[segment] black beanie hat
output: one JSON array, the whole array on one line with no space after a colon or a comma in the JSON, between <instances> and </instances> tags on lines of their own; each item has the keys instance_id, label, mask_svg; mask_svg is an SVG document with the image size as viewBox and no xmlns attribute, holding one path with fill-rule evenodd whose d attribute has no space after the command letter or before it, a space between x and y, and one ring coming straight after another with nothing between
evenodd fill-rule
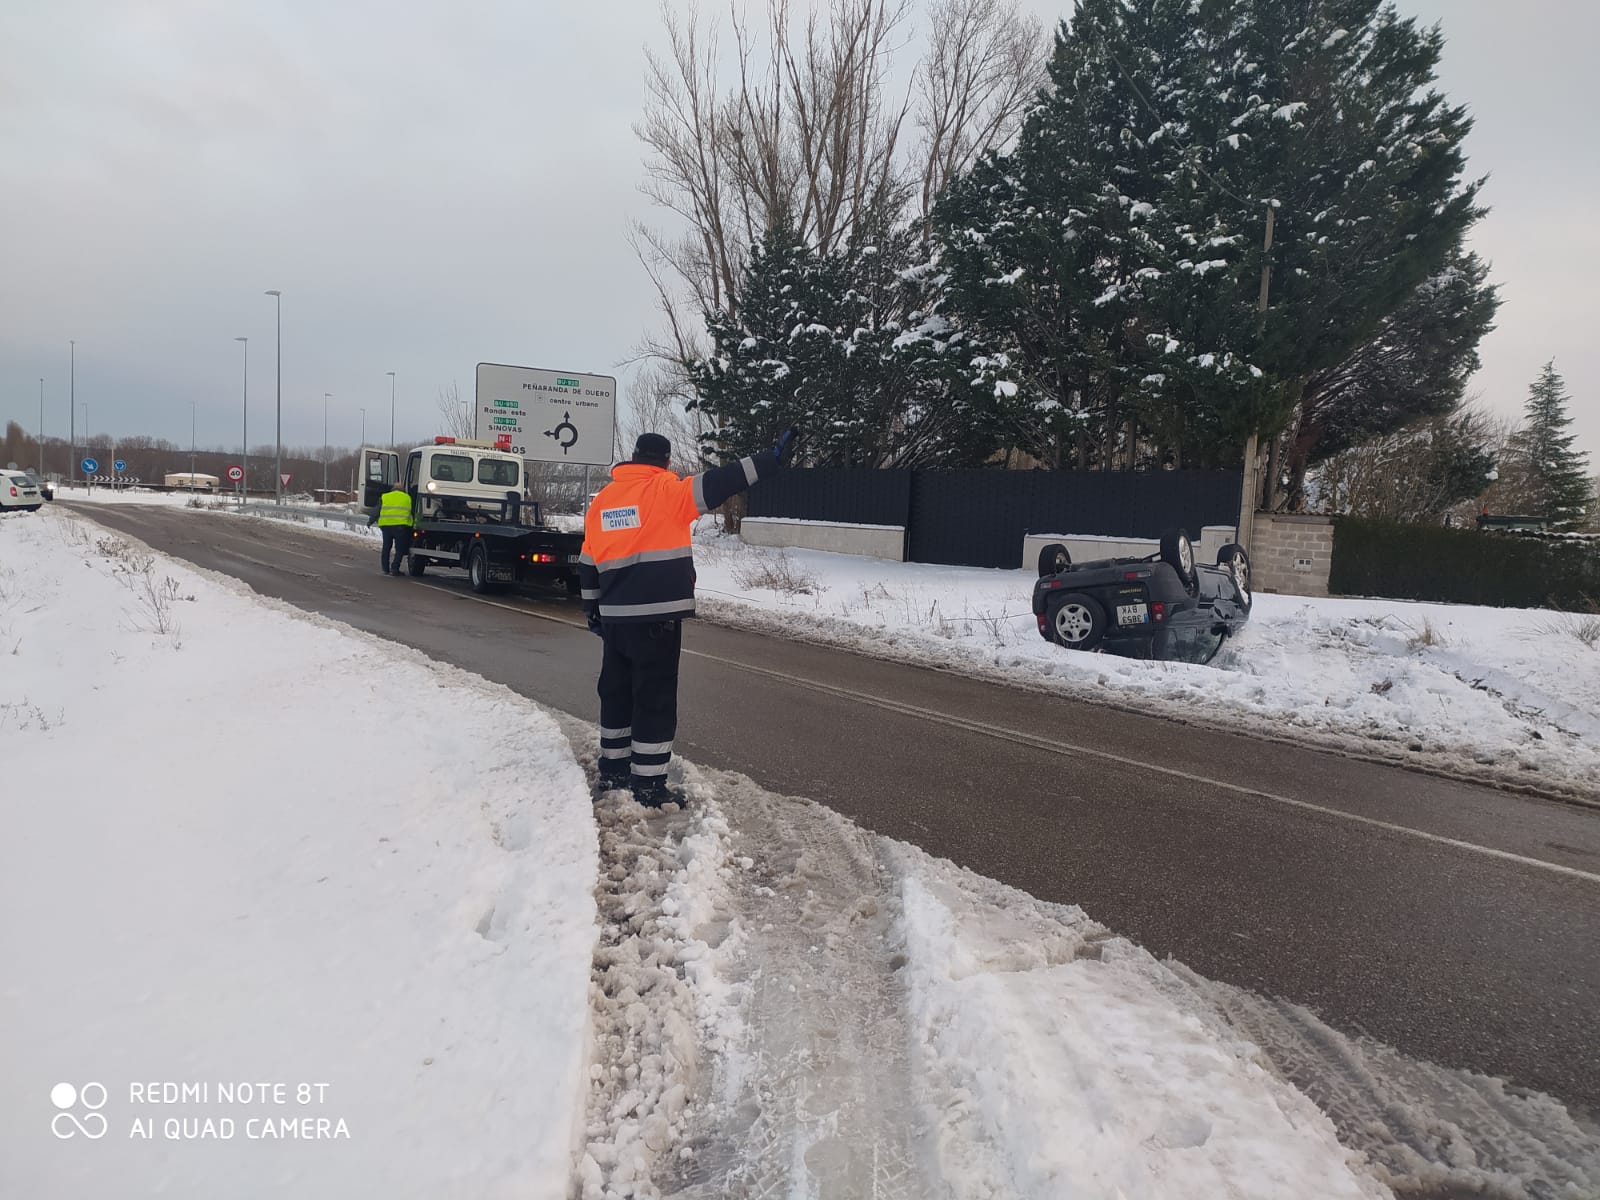
<instances>
[{"instance_id":1,"label":"black beanie hat","mask_svg":"<svg viewBox=\"0 0 1600 1200\"><path fill-rule=\"evenodd\" d=\"M639 435L631 461L664 468L668 468L670 461L671 445L667 437L651 432L647 432Z\"/></svg>"}]
</instances>

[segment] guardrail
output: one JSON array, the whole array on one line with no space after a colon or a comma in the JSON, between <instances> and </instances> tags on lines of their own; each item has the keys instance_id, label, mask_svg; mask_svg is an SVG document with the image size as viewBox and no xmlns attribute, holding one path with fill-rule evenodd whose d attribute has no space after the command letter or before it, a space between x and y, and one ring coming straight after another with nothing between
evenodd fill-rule
<instances>
[{"instance_id":1,"label":"guardrail","mask_svg":"<svg viewBox=\"0 0 1600 1200\"><path fill-rule=\"evenodd\" d=\"M341 524L350 529L365 528L368 520L366 514L332 507L291 505L283 505L268 503L249 503L241 507L246 515L298 521L319 520ZM238 505L230 504L223 506L230 509L240 509Z\"/></svg>"}]
</instances>

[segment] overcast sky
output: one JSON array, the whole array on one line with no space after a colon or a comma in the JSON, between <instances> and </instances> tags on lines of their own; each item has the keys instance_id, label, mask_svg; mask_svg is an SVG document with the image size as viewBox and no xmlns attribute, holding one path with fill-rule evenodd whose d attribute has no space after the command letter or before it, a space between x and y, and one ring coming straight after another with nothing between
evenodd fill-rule
<instances>
[{"instance_id":1,"label":"overcast sky","mask_svg":"<svg viewBox=\"0 0 1600 1200\"><path fill-rule=\"evenodd\" d=\"M46 433L68 430L69 339L76 339L76 395L93 431L189 439L193 402L201 445L238 444L243 373L238 335L249 340L250 442L273 440L274 287L283 291L283 433L286 444L320 445L326 392L334 444L355 444L365 406L368 433L388 439L391 370L397 372L397 434L404 440L436 432L436 393L454 380L470 396L478 360L615 375L653 318L648 283L625 242L629 219L654 216L640 192L640 149L630 127L641 111L644 46L661 42L655 0L518 4L10 0L0 3L0 417L38 426L40 376L45 379ZM1582 446L1600 468L1600 342L1592 300L1600 269L1600 154L1590 98L1600 5L1588 0L1399 0L1400 11L1443 22L1448 40L1441 85L1477 115L1469 150L1473 172L1491 175L1475 247L1492 262L1506 302L1473 387L1496 412L1517 414L1537 369L1552 356L1568 382ZM1029 0L1047 22L1060 18L1068 3Z\"/></svg>"}]
</instances>

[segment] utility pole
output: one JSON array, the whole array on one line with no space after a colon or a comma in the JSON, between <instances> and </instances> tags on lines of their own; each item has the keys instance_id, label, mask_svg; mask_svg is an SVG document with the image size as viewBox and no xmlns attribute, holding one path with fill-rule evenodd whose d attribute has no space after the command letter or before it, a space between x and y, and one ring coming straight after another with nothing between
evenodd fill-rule
<instances>
[{"instance_id":1,"label":"utility pole","mask_svg":"<svg viewBox=\"0 0 1600 1200\"><path fill-rule=\"evenodd\" d=\"M277 400L275 474L275 503L282 505L282 470L281 401L281 291L274 289L263 293L275 297L277 318L276 327L277 353Z\"/></svg>"},{"instance_id":2,"label":"utility pole","mask_svg":"<svg viewBox=\"0 0 1600 1200\"><path fill-rule=\"evenodd\" d=\"M242 412L243 416L242 439L242 454L241 469L243 473L240 492L241 507L247 502L248 486L248 337L236 337L235 340L243 344L243 391Z\"/></svg>"},{"instance_id":3,"label":"utility pole","mask_svg":"<svg viewBox=\"0 0 1600 1200\"><path fill-rule=\"evenodd\" d=\"M43 458L44 440L44 416L45 394L45 381L41 376L40 381L40 414L38 434L39 438L38 461L39 478L42 482L45 478L45 466Z\"/></svg>"},{"instance_id":4,"label":"utility pole","mask_svg":"<svg viewBox=\"0 0 1600 1200\"><path fill-rule=\"evenodd\" d=\"M76 411L75 394L75 340L70 340L69 345L71 349L69 384L70 423L71 429L70 437L71 443L68 477L69 482L75 477L77 457L77 450L75 428Z\"/></svg>"},{"instance_id":5,"label":"utility pole","mask_svg":"<svg viewBox=\"0 0 1600 1200\"><path fill-rule=\"evenodd\" d=\"M1257 434L1253 429L1246 442L1236 541L1249 552L1253 530L1253 520L1259 497L1259 484L1257 462L1259 449ZM1266 314L1268 310L1271 273L1270 253L1273 242L1276 201L1269 201L1267 206L1264 245L1264 259L1258 305L1259 327L1264 330Z\"/></svg>"},{"instance_id":6,"label":"utility pole","mask_svg":"<svg viewBox=\"0 0 1600 1200\"><path fill-rule=\"evenodd\" d=\"M388 370L387 374L391 380L391 434L390 449L393 449L395 445L395 391L396 373Z\"/></svg>"},{"instance_id":7,"label":"utility pole","mask_svg":"<svg viewBox=\"0 0 1600 1200\"><path fill-rule=\"evenodd\" d=\"M194 487L194 478L196 466L196 439L195 435L197 419L197 401L191 401L191 460L190 487Z\"/></svg>"},{"instance_id":8,"label":"utility pole","mask_svg":"<svg viewBox=\"0 0 1600 1200\"><path fill-rule=\"evenodd\" d=\"M328 419L329 403L331 399L331 393L325 393L325 408L323 460L324 469L322 501L325 505L328 501L328 464L329 457L328 434Z\"/></svg>"}]
</instances>

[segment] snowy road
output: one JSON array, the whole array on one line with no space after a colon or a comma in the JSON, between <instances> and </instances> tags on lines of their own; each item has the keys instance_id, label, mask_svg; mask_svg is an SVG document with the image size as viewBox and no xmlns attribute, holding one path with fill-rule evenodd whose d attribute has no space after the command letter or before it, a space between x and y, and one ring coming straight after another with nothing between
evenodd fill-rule
<instances>
[{"instance_id":1,"label":"snowy road","mask_svg":"<svg viewBox=\"0 0 1600 1200\"><path fill-rule=\"evenodd\" d=\"M1592 933L1600 924L1600 821L1594 813L1268 742L1182 727L1099 707L699 624L688 635L681 752L698 763L741 771L776 792L808 795L867 825L1048 900L1069 901L1158 954L1172 954L1207 977L1309 1006L1340 1029L1365 1032L1420 1059L1493 1072L1592 1109L1600 1107L1600 1068L1592 1053L1592 1015L1600 1006L1600 973ZM383 579L361 548L290 529L189 513L133 508L93 514L156 547L509 685L545 704L590 716L594 644L565 606L475 602L458 583Z\"/></svg>"}]
</instances>

